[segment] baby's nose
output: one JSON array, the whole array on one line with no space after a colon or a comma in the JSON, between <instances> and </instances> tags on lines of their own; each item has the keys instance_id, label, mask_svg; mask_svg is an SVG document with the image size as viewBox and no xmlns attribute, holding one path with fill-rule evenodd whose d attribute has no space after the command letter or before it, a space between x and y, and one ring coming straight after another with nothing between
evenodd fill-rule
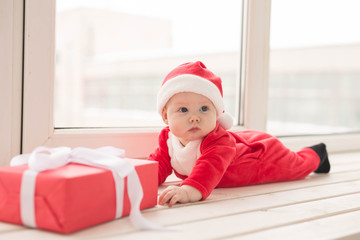
<instances>
[{"instance_id":1,"label":"baby's nose","mask_svg":"<svg viewBox=\"0 0 360 240\"><path fill-rule=\"evenodd\" d=\"M200 119L198 115L194 114L190 117L189 121L192 122L200 122Z\"/></svg>"}]
</instances>

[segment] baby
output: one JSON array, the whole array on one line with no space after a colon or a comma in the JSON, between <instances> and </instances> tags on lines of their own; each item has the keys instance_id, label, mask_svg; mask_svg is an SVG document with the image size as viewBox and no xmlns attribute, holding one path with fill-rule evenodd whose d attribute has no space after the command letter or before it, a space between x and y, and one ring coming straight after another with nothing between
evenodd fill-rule
<instances>
[{"instance_id":1,"label":"baby","mask_svg":"<svg viewBox=\"0 0 360 240\"><path fill-rule=\"evenodd\" d=\"M158 111L167 127L162 130L159 136L159 147L149 156L149 160L156 160L159 164L159 184L163 183L173 170L177 176L183 180L180 186L170 186L163 191L159 198L159 204L171 206L177 202L182 203L205 200L215 187L234 187L273 182L295 180L304 178L312 172L321 173L329 173L330 167L326 147L323 143L294 152L285 147L277 138L266 133L251 130L235 132L227 131L232 125L232 117L225 112L221 79L206 68L202 62L190 62L178 66L167 75L158 94L157 105Z\"/></svg>"}]
</instances>

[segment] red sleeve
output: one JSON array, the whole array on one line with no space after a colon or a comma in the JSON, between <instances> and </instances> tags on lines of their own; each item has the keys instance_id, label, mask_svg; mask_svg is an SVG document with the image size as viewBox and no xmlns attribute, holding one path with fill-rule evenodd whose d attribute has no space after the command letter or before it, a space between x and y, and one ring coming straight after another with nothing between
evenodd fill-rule
<instances>
[{"instance_id":1,"label":"red sleeve","mask_svg":"<svg viewBox=\"0 0 360 240\"><path fill-rule=\"evenodd\" d=\"M170 161L170 157L168 151L167 140L168 138L169 128L167 127L160 132L159 139L159 145L155 150L154 152L150 154L148 160L153 160L158 162L159 164L158 179L158 183L159 185L165 182L166 178L172 173L172 169Z\"/></svg>"},{"instance_id":2,"label":"red sleeve","mask_svg":"<svg viewBox=\"0 0 360 240\"><path fill-rule=\"evenodd\" d=\"M184 180L181 185L189 185L194 187L201 192L203 197L202 200L204 200L209 196L212 191L219 183L231 162L233 160L236 153L236 147L235 140L230 134L220 127L218 127L206 137L204 139L201 145L201 157L197 160L195 165L189 177Z\"/></svg>"}]
</instances>

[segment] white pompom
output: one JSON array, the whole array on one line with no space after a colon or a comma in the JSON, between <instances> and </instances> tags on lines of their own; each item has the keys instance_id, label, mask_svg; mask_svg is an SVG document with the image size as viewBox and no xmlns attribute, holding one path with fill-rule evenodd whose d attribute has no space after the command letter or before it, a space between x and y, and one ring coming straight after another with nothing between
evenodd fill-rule
<instances>
[{"instance_id":1,"label":"white pompom","mask_svg":"<svg viewBox=\"0 0 360 240\"><path fill-rule=\"evenodd\" d=\"M231 115L225 112L221 114L220 115L218 118L219 124L226 130L230 129L233 125L233 119Z\"/></svg>"}]
</instances>

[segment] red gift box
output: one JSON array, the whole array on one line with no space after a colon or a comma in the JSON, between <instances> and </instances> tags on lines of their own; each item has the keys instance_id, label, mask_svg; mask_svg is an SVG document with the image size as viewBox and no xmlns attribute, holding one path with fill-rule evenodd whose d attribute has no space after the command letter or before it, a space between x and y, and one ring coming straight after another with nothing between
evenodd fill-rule
<instances>
[{"instance_id":1,"label":"red gift box","mask_svg":"<svg viewBox=\"0 0 360 240\"><path fill-rule=\"evenodd\" d=\"M111 170L109 170L73 163L55 169L41 172L37 175L34 201L35 203L35 216L36 226L39 228L64 233L70 233L88 227L114 219L116 210L116 201L115 184ZM20 190L23 172L28 169L27 164L13 167L4 167L0 168L0 221L24 225L21 219L20 204ZM126 159L134 166L142 186L144 195L139 209L144 209L152 207L157 204L157 194L158 184L157 180L158 164L155 162L142 160ZM129 215L130 209L130 203L127 192L126 178L125 178L123 207L122 216Z\"/></svg>"}]
</instances>

